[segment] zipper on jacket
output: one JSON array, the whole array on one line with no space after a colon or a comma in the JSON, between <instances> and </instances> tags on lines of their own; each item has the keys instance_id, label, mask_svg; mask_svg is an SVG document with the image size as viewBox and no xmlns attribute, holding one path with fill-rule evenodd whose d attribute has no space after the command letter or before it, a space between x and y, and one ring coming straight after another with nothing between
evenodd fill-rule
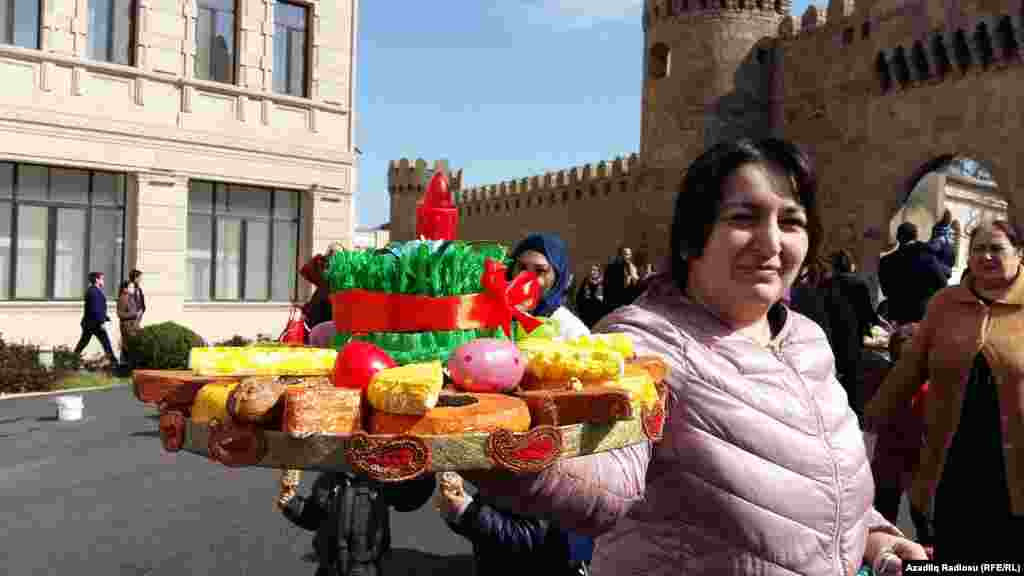
<instances>
[{"instance_id":1,"label":"zipper on jacket","mask_svg":"<svg viewBox=\"0 0 1024 576\"><path fill-rule=\"evenodd\" d=\"M787 369L792 372L803 386L817 421L822 442L825 446L829 461L832 465L834 487L836 491L835 518L835 535L833 540L834 562L838 564L841 575L845 575L846 571L843 565L840 546L842 523L841 525L841 509L842 489L838 466L833 453L833 448L828 441L823 417L810 389L804 379L797 370L790 365L784 358L781 351L781 343L774 341L769 343L768 347L779 362Z\"/></svg>"}]
</instances>

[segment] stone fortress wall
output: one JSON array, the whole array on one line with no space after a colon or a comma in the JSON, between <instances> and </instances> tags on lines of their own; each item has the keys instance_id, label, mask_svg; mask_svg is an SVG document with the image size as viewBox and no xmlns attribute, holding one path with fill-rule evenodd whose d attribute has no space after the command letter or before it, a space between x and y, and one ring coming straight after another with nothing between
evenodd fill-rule
<instances>
[{"instance_id":1,"label":"stone fortress wall","mask_svg":"<svg viewBox=\"0 0 1024 576\"><path fill-rule=\"evenodd\" d=\"M632 246L640 258L657 262L665 258L674 199L683 169L704 149L720 140L740 136L781 136L799 143L813 155L819 173L827 249L851 249L869 275L877 269L878 255L888 249L890 222L921 177L962 155L982 161L989 167L1014 216L1021 205L1017 165L1024 166L1024 146L1015 143L1022 127L1024 12L1023 0L860 0L831 0L824 11L812 5L798 18L790 15L788 0L648 0L643 14L645 41L640 152L625 158L461 191L462 171L455 178L462 238L513 242L531 231L558 231L570 244L578 278L591 263L604 263L622 243ZM404 172L417 164L403 159L391 167L392 239L411 238L418 192Z\"/></svg>"}]
</instances>

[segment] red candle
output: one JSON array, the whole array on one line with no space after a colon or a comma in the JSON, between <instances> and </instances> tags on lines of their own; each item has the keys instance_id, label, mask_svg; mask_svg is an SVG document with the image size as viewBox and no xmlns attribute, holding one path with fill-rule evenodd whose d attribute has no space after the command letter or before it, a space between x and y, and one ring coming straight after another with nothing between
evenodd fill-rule
<instances>
[{"instance_id":1,"label":"red candle","mask_svg":"<svg viewBox=\"0 0 1024 576\"><path fill-rule=\"evenodd\" d=\"M447 178L443 172L439 171L432 176L423 198L417 206L417 236L430 240L455 240L458 220L458 213L453 204L449 190Z\"/></svg>"}]
</instances>

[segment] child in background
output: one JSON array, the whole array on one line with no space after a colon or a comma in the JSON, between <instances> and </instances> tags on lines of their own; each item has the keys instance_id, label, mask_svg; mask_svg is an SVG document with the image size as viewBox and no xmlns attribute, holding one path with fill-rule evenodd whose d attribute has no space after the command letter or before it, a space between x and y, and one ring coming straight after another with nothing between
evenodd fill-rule
<instances>
[{"instance_id":1,"label":"child in background","mask_svg":"<svg viewBox=\"0 0 1024 576\"><path fill-rule=\"evenodd\" d=\"M540 574L584 576L589 574L588 562L591 551L577 545L572 534L561 530L555 523L540 519L504 512L466 493L461 476L453 472L444 472L441 477L436 503L439 512L453 531L467 538L473 545L477 574L497 574L518 571L528 574ZM580 542L592 546L590 539L579 538Z\"/></svg>"}]
</instances>

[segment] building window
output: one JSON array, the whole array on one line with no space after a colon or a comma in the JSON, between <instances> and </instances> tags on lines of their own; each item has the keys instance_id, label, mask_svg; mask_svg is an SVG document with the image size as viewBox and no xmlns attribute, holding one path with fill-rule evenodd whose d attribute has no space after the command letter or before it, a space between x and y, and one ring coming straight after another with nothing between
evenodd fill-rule
<instances>
[{"instance_id":1,"label":"building window","mask_svg":"<svg viewBox=\"0 0 1024 576\"><path fill-rule=\"evenodd\" d=\"M296 284L300 211L300 192L276 190L193 180L190 184L188 214L188 249L186 266L187 298L193 301L225 300L230 301L268 301L291 302L296 296Z\"/></svg>"},{"instance_id":2,"label":"building window","mask_svg":"<svg viewBox=\"0 0 1024 576\"><path fill-rule=\"evenodd\" d=\"M23 48L38 49L40 36L40 16L41 4L40 0L0 0L0 43L18 46Z\"/></svg>"},{"instance_id":3,"label":"building window","mask_svg":"<svg viewBox=\"0 0 1024 576\"><path fill-rule=\"evenodd\" d=\"M273 72L273 90L278 93L303 97L307 97L308 55L308 8L302 5L279 1L273 3L274 32L273 49L274 53Z\"/></svg>"},{"instance_id":4,"label":"building window","mask_svg":"<svg viewBox=\"0 0 1024 576\"><path fill-rule=\"evenodd\" d=\"M650 49L648 66L650 77L657 79L664 78L670 75L671 59L670 50L668 46L662 43L657 43Z\"/></svg>"},{"instance_id":5,"label":"building window","mask_svg":"<svg viewBox=\"0 0 1024 576\"><path fill-rule=\"evenodd\" d=\"M133 65L135 6L134 0L89 0L88 11L89 16L87 54L88 59L126 65Z\"/></svg>"},{"instance_id":6,"label":"building window","mask_svg":"<svg viewBox=\"0 0 1024 576\"><path fill-rule=\"evenodd\" d=\"M24 164L0 163L0 300L74 300L82 298L90 271L103 272L107 280L104 290L108 297L114 298L123 271L124 257L124 215L126 176L121 174Z\"/></svg>"},{"instance_id":7,"label":"building window","mask_svg":"<svg viewBox=\"0 0 1024 576\"><path fill-rule=\"evenodd\" d=\"M236 56L235 40L236 20L235 0L197 0L195 26L196 50L194 70L195 77L199 79L235 84Z\"/></svg>"}]
</instances>

